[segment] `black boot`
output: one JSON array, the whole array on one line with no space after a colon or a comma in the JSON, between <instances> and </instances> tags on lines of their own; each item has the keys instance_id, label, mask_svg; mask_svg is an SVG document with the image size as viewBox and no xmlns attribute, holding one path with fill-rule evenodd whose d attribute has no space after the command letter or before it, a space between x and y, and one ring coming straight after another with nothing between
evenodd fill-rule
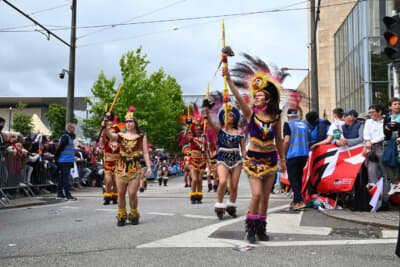
<instances>
[{"instance_id":1,"label":"black boot","mask_svg":"<svg viewBox=\"0 0 400 267\"><path fill-rule=\"evenodd\" d=\"M163 185L162 184L162 178L160 178L162 177L158 178L159 186Z\"/></svg>"},{"instance_id":2,"label":"black boot","mask_svg":"<svg viewBox=\"0 0 400 267\"><path fill-rule=\"evenodd\" d=\"M212 184L210 183L208 183L208 192L211 192L213 188Z\"/></svg>"},{"instance_id":3,"label":"black boot","mask_svg":"<svg viewBox=\"0 0 400 267\"><path fill-rule=\"evenodd\" d=\"M112 198L113 205L119 204L118 203L118 199L116 198Z\"/></svg>"},{"instance_id":4,"label":"black boot","mask_svg":"<svg viewBox=\"0 0 400 267\"><path fill-rule=\"evenodd\" d=\"M223 203L216 203L214 206L214 210L217 215L217 217L221 220L223 219L223 215L224 215L226 209L226 205Z\"/></svg>"},{"instance_id":5,"label":"black boot","mask_svg":"<svg viewBox=\"0 0 400 267\"><path fill-rule=\"evenodd\" d=\"M116 216L117 220L117 226L124 226L127 218L127 215L126 210L122 212L118 212L118 215Z\"/></svg>"},{"instance_id":6,"label":"black boot","mask_svg":"<svg viewBox=\"0 0 400 267\"><path fill-rule=\"evenodd\" d=\"M255 223L256 233L260 241L269 241L270 239L268 235L266 233L266 221L262 221L258 219L254 221L256 222Z\"/></svg>"},{"instance_id":7,"label":"black boot","mask_svg":"<svg viewBox=\"0 0 400 267\"><path fill-rule=\"evenodd\" d=\"M140 215L137 211L135 214L129 213L128 216L128 220L130 221L132 225L137 225L139 222Z\"/></svg>"},{"instance_id":8,"label":"black boot","mask_svg":"<svg viewBox=\"0 0 400 267\"><path fill-rule=\"evenodd\" d=\"M218 187L218 183L214 183L213 188L214 188L214 192L217 192Z\"/></svg>"},{"instance_id":9,"label":"black boot","mask_svg":"<svg viewBox=\"0 0 400 267\"><path fill-rule=\"evenodd\" d=\"M144 192L144 187L140 187L139 191L142 193Z\"/></svg>"},{"instance_id":10,"label":"black boot","mask_svg":"<svg viewBox=\"0 0 400 267\"><path fill-rule=\"evenodd\" d=\"M255 236L256 232L255 225L255 220L248 219L247 218L245 222L246 224L247 240L252 244L254 244L256 240Z\"/></svg>"},{"instance_id":11,"label":"black boot","mask_svg":"<svg viewBox=\"0 0 400 267\"><path fill-rule=\"evenodd\" d=\"M107 197L104 197L104 200L103 205L109 205L110 204L111 198Z\"/></svg>"},{"instance_id":12,"label":"black boot","mask_svg":"<svg viewBox=\"0 0 400 267\"><path fill-rule=\"evenodd\" d=\"M164 186L167 186L168 181L169 180L164 178L163 181L164 182Z\"/></svg>"},{"instance_id":13,"label":"black boot","mask_svg":"<svg viewBox=\"0 0 400 267\"><path fill-rule=\"evenodd\" d=\"M227 206L226 211L227 209L227 213L232 217L235 218L237 217L236 212L236 207L232 206Z\"/></svg>"}]
</instances>

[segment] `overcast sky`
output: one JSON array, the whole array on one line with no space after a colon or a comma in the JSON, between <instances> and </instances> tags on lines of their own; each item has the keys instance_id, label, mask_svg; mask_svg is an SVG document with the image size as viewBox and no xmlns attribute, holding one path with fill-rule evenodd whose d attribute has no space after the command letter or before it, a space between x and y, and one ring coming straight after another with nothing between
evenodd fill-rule
<instances>
[{"instance_id":1,"label":"overcast sky","mask_svg":"<svg viewBox=\"0 0 400 267\"><path fill-rule=\"evenodd\" d=\"M306 1L294 0L269 1L263 0L155 0L151 1L127 0L78 0L77 17L77 27L115 24L123 22L137 22L227 14L289 8L298 10L225 18L226 34L226 43L233 48L237 56L229 61L233 63L242 60L238 53L245 52L260 57L265 61L280 67L299 68L307 68L307 18ZM162 67L166 73L175 77L185 94L204 94L208 81L212 90L222 90L223 81L219 74L214 80L213 75L220 59L221 39L221 18L173 22L129 25L104 28L78 28L77 32L76 73L75 96L91 96L90 89L102 69L108 78L115 76L121 82L119 62L122 55L130 50L136 50L141 44L151 63L147 71L152 72ZM69 61L69 47L52 37L48 40L29 20L0 0L0 96L32 96L61 97L67 95L67 79L62 80L57 77L62 68L68 69ZM71 19L70 0L10 0L13 4L46 26L53 29L59 26L70 27ZM296 88L307 73L302 71L293 71L283 85L287 88ZM53 31L69 43L70 39L70 29ZM60 7L49 11L36 13L54 7ZM102 32L92 33L100 29L106 29ZM25 31L23 32L5 32L7 31Z\"/></svg>"}]
</instances>

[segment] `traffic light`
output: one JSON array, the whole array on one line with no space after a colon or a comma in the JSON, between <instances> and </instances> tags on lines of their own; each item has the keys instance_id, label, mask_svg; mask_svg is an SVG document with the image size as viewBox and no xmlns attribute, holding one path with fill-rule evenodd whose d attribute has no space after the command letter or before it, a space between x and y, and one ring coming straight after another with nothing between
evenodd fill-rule
<instances>
[{"instance_id":1,"label":"traffic light","mask_svg":"<svg viewBox=\"0 0 400 267\"><path fill-rule=\"evenodd\" d=\"M383 22L386 26L386 32L384 32L384 37L388 45L389 46L385 47L384 52L392 63L400 63L400 19L399 15L395 15L391 17L387 16L383 18Z\"/></svg>"}]
</instances>

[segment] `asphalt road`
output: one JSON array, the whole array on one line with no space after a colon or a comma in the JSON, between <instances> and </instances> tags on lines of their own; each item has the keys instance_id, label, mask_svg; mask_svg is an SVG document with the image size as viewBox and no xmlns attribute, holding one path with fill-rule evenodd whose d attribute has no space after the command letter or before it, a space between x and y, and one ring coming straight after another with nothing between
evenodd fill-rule
<instances>
[{"instance_id":1,"label":"asphalt road","mask_svg":"<svg viewBox=\"0 0 400 267\"><path fill-rule=\"evenodd\" d=\"M258 243L249 250L245 249L244 215L249 203L250 193L247 179L243 176L239 185L238 218L234 219L227 217L219 221L212 210L217 195L213 192L205 192L203 204L191 205L189 199L189 189L183 188L183 177L170 178L169 186L161 187L151 182L147 191L139 194L139 211L141 215L140 224L117 227L115 217L117 210L116 205L102 206L102 192L100 188L87 188L75 193L79 201L64 201L54 204L4 210L0 210L0 266L229 266L400 266L400 260L394 253L396 237L394 231L333 219L315 210L307 209L303 212L293 212L288 210L289 199L283 195L272 195L270 203L267 228L272 241Z\"/></svg>"}]
</instances>

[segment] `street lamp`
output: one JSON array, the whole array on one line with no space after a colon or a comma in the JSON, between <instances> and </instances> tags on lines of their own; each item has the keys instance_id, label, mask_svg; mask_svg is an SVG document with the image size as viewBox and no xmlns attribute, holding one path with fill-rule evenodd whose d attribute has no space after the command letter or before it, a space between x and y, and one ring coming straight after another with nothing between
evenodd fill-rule
<instances>
[{"instance_id":1,"label":"street lamp","mask_svg":"<svg viewBox=\"0 0 400 267\"><path fill-rule=\"evenodd\" d=\"M12 106L10 106L9 109L9 115L8 128L9 133L10 131L11 120L12 110Z\"/></svg>"}]
</instances>

